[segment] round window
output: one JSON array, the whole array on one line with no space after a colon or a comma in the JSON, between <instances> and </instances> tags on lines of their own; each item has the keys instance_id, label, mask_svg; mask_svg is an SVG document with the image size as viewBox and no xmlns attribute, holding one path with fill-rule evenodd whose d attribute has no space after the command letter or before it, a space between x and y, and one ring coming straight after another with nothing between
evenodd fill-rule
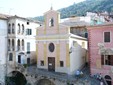
<instances>
[{"instance_id":1,"label":"round window","mask_svg":"<svg viewBox=\"0 0 113 85\"><path fill-rule=\"evenodd\" d=\"M53 43L50 43L49 46L49 51L52 52L54 51L55 47Z\"/></svg>"}]
</instances>

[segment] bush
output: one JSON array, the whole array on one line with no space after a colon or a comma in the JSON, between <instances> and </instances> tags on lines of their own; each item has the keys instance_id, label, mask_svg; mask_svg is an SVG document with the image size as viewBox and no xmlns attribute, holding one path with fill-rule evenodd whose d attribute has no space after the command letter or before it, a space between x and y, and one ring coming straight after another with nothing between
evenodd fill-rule
<instances>
[{"instance_id":1,"label":"bush","mask_svg":"<svg viewBox=\"0 0 113 85\"><path fill-rule=\"evenodd\" d=\"M30 65L27 64L23 64L24 68L26 68Z\"/></svg>"}]
</instances>

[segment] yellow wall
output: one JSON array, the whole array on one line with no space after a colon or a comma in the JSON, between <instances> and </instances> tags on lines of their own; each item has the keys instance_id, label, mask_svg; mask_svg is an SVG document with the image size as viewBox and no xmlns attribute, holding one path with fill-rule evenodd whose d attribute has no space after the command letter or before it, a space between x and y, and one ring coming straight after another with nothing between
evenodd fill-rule
<instances>
[{"instance_id":1,"label":"yellow wall","mask_svg":"<svg viewBox=\"0 0 113 85\"><path fill-rule=\"evenodd\" d=\"M60 44L56 44L56 51L57 51L56 55L57 53L56 58L57 56L56 60L57 58L57 67L61 66L59 65L60 61Z\"/></svg>"},{"instance_id":2,"label":"yellow wall","mask_svg":"<svg viewBox=\"0 0 113 85\"><path fill-rule=\"evenodd\" d=\"M47 49L47 44L44 44L44 64L47 65L47 50L46 47Z\"/></svg>"},{"instance_id":3,"label":"yellow wall","mask_svg":"<svg viewBox=\"0 0 113 85\"><path fill-rule=\"evenodd\" d=\"M70 67L70 62L69 49L69 44L66 44L66 67Z\"/></svg>"}]
</instances>

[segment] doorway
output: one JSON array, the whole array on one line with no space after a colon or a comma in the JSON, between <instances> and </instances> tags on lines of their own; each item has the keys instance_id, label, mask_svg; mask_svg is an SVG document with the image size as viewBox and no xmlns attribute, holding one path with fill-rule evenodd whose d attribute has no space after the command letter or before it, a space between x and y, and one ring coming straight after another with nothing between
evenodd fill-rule
<instances>
[{"instance_id":1,"label":"doorway","mask_svg":"<svg viewBox=\"0 0 113 85\"><path fill-rule=\"evenodd\" d=\"M18 63L22 64L21 63L21 55L18 55Z\"/></svg>"},{"instance_id":2,"label":"doorway","mask_svg":"<svg viewBox=\"0 0 113 85\"><path fill-rule=\"evenodd\" d=\"M105 79L108 85L112 85L112 80L110 76L108 74L107 76L106 74Z\"/></svg>"},{"instance_id":3,"label":"doorway","mask_svg":"<svg viewBox=\"0 0 113 85\"><path fill-rule=\"evenodd\" d=\"M30 58L27 58L27 64L30 65Z\"/></svg>"},{"instance_id":4,"label":"doorway","mask_svg":"<svg viewBox=\"0 0 113 85\"><path fill-rule=\"evenodd\" d=\"M48 57L48 71L55 71L55 58L53 57Z\"/></svg>"}]
</instances>

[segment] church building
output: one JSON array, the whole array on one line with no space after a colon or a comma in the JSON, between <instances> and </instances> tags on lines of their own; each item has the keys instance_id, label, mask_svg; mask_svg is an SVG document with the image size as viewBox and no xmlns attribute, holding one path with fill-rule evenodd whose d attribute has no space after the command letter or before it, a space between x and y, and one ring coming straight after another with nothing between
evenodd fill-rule
<instances>
[{"instance_id":1,"label":"church building","mask_svg":"<svg viewBox=\"0 0 113 85\"><path fill-rule=\"evenodd\" d=\"M75 74L75 71L82 68L84 65L86 61L87 51L87 39L77 35L71 33L70 31L70 27L60 23L60 13L52 9L51 9L45 13L44 14L44 25L41 26L36 29L37 34L36 35L36 47L37 63L37 67L40 69L47 69L49 71L59 72L64 73L71 74L69 75Z\"/></svg>"}]
</instances>

